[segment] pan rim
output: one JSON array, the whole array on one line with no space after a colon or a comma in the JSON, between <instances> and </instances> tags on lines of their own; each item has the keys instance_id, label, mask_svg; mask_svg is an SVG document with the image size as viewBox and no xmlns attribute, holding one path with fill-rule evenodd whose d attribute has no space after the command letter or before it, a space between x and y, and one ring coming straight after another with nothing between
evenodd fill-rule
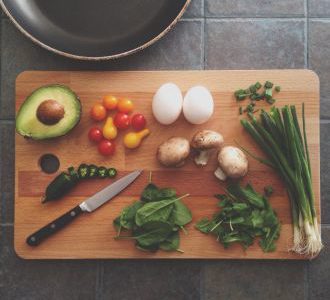
<instances>
[{"instance_id":1,"label":"pan rim","mask_svg":"<svg viewBox=\"0 0 330 300\"><path fill-rule=\"evenodd\" d=\"M127 56L133 54L142 50L150 46L159 40L167 34L177 23L179 21L189 5L192 0L185 0L185 3L182 8L178 14L171 22L166 28L157 35L145 43L134 48L126 51L110 55L100 56L87 56L74 54L60 50L46 44L40 40L23 28L9 11L3 1L4 0L0 0L0 5L2 9L16 28L33 42L36 44L49 51L65 57L74 59L79 60L92 61L113 60Z\"/></svg>"}]
</instances>

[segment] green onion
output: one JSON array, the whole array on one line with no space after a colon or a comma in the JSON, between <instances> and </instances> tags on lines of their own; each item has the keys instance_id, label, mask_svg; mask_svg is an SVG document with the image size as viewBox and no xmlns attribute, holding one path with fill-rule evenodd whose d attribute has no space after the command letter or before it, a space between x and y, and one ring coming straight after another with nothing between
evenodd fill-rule
<instances>
[{"instance_id":1,"label":"green onion","mask_svg":"<svg viewBox=\"0 0 330 300\"><path fill-rule=\"evenodd\" d=\"M273 87L273 83L269 81L265 81L267 82L264 84L265 89L268 89Z\"/></svg>"},{"instance_id":2,"label":"green onion","mask_svg":"<svg viewBox=\"0 0 330 300\"><path fill-rule=\"evenodd\" d=\"M252 93L256 93L257 91L257 87L255 85L251 85L249 88L249 91Z\"/></svg>"},{"instance_id":3,"label":"green onion","mask_svg":"<svg viewBox=\"0 0 330 300\"><path fill-rule=\"evenodd\" d=\"M245 89L239 89L234 92L234 95L237 101L243 101L248 98L250 99L250 103L243 111L239 110L240 115L241 114L245 112L250 113L254 113L258 110L251 109L251 105L255 106L257 101L264 100L270 105L274 104L276 100L273 97L273 88L274 84L270 81L266 81L264 85L265 86L262 86L260 82L258 82L249 86L249 88ZM280 87L276 85L275 89L278 93L280 91ZM259 90L263 87L263 90Z\"/></svg>"},{"instance_id":4,"label":"green onion","mask_svg":"<svg viewBox=\"0 0 330 300\"><path fill-rule=\"evenodd\" d=\"M243 113L243 107L239 107L239 114L242 115Z\"/></svg>"},{"instance_id":5,"label":"green onion","mask_svg":"<svg viewBox=\"0 0 330 300\"><path fill-rule=\"evenodd\" d=\"M266 102L271 105L275 103L276 101L276 99L272 98L267 99L266 97Z\"/></svg>"},{"instance_id":6,"label":"green onion","mask_svg":"<svg viewBox=\"0 0 330 300\"><path fill-rule=\"evenodd\" d=\"M287 193L291 203L291 209L293 224L294 237L292 250L300 254L309 255L313 256L318 254L323 247L315 207L309 154L306 133L306 127L304 109L304 103L302 109L302 116L303 132L301 132L295 106L286 106L280 109L273 107L269 113L262 110L259 121L253 116L251 121L245 120L241 120L242 125L260 147L267 156L267 160L252 156L262 163L266 164L276 170L282 179L286 187ZM249 153L246 149L245 152Z\"/></svg>"},{"instance_id":7,"label":"green onion","mask_svg":"<svg viewBox=\"0 0 330 300\"><path fill-rule=\"evenodd\" d=\"M255 85L255 86L257 90L261 88L262 86L260 82L257 82Z\"/></svg>"},{"instance_id":8,"label":"green onion","mask_svg":"<svg viewBox=\"0 0 330 300\"><path fill-rule=\"evenodd\" d=\"M272 88L267 88L265 91L265 96L266 100L270 100L272 97Z\"/></svg>"}]
</instances>

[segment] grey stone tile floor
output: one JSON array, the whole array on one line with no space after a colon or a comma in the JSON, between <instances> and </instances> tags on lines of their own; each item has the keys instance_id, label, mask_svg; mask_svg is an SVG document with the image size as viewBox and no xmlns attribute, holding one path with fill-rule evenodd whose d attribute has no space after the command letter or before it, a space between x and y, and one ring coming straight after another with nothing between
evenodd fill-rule
<instances>
[{"instance_id":1,"label":"grey stone tile floor","mask_svg":"<svg viewBox=\"0 0 330 300\"><path fill-rule=\"evenodd\" d=\"M60 57L36 46L19 33L3 14L0 26L1 83L0 92L0 223L0 300L23 299L144 299L255 299L330 299L329 275L330 271L330 170L330 0L192 0L191 6L180 22L166 37L146 50L121 60L105 62L79 62ZM322 215L322 234L326 247L320 256L312 261L166 261L93 260L85 261L25 261L18 258L13 251L14 137L14 84L16 76L23 70L87 70L176 69L250 69L256 68L308 68L314 70L321 78L321 173Z\"/></svg>"}]
</instances>

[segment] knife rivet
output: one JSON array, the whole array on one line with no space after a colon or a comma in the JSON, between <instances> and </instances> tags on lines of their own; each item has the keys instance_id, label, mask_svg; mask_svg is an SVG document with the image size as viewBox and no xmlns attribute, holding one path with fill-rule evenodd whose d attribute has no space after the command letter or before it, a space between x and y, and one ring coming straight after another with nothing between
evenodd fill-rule
<instances>
[{"instance_id":1,"label":"knife rivet","mask_svg":"<svg viewBox=\"0 0 330 300\"><path fill-rule=\"evenodd\" d=\"M33 242L37 241L36 240L36 238L34 236L29 239Z\"/></svg>"},{"instance_id":2,"label":"knife rivet","mask_svg":"<svg viewBox=\"0 0 330 300\"><path fill-rule=\"evenodd\" d=\"M73 217L77 214L73 211L71 211L70 215Z\"/></svg>"},{"instance_id":3,"label":"knife rivet","mask_svg":"<svg viewBox=\"0 0 330 300\"><path fill-rule=\"evenodd\" d=\"M56 225L53 223L52 225L51 223L51 228L54 229L55 229Z\"/></svg>"}]
</instances>

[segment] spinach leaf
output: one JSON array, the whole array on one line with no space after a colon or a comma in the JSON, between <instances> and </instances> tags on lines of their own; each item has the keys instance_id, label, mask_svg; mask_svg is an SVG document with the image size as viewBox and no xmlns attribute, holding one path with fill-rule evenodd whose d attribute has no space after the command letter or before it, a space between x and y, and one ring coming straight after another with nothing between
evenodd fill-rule
<instances>
[{"instance_id":1,"label":"spinach leaf","mask_svg":"<svg viewBox=\"0 0 330 300\"><path fill-rule=\"evenodd\" d=\"M176 190L171 188L159 188L150 182L141 193L140 200L124 208L119 216L113 222L117 230L116 240L126 239L135 240L136 247L141 250L154 252L160 249L167 251L177 251L181 252L182 250L178 249L180 240L179 235L179 230L184 230L184 225L190 222L192 218L189 209L179 200L189 195L178 198L176 194ZM132 231L132 236L120 235L122 228Z\"/></svg>"},{"instance_id":2,"label":"spinach leaf","mask_svg":"<svg viewBox=\"0 0 330 300\"><path fill-rule=\"evenodd\" d=\"M114 228L118 228L121 227L120 222L120 216L119 216L113 220L113 225L116 227Z\"/></svg>"},{"instance_id":3,"label":"spinach leaf","mask_svg":"<svg viewBox=\"0 0 330 300\"><path fill-rule=\"evenodd\" d=\"M192 216L191 212L185 205L182 201L178 201L174 203L174 208L172 212L174 223L175 224L179 226L183 226L187 224L192 221Z\"/></svg>"},{"instance_id":4,"label":"spinach leaf","mask_svg":"<svg viewBox=\"0 0 330 300\"><path fill-rule=\"evenodd\" d=\"M205 217L203 218L195 224L195 228L196 228L200 231L204 233L209 233L212 228L212 226L211 221L207 218Z\"/></svg>"},{"instance_id":5,"label":"spinach leaf","mask_svg":"<svg viewBox=\"0 0 330 300\"><path fill-rule=\"evenodd\" d=\"M151 202L147 203L137 211L135 218L135 223L139 226L141 226L146 223L152 221L156 221L156 220L165 222L166 221L167 221L170 216L173 209L173 203L180 200L177 198L174 199L163 200L156 202Z\"/></svg>"},{"instance_id":6,"label":"spinach leaf","mask_svg":"<svg viewBox=\"0 0 330 300\"><path fill-rule=\"evenodd\" d=\"M136 245L136 247L140 250L148 252L155 252L160 248L159 245L160 244L149 245L151 246L147 246L141 245L137 240Z\"/></svg>"},{"instance_id":7,"label":"spinach leaf","mask_svg":"<svg viewBox=\"0 0 330 300\"><path fill-rule=\"evenodd\" d=\"M177 194L176 196L176 191L172 188L163 188L159 190L159 193L158 198L160 198L156 200L160 200L172 198L176 198Z\"/></svg>"},{"instance_id":8,"label":"spinach leaf","mask_svg":"<svg viewBox=\"0 0 330 300\"><path fill-rule=\"evenodd\" d=\"M120 223L120 216L118 216L115 220L114 218L113 224L116 230L118 236L120 234L122 227Z\"/></svg>"},{"instance_id":9,"label":"spinach leaf","mask_svg":"<svg viewBox=\"0 0 330 300\"><path fill-rule=\"evenodd\" d=\"M172 233L162 242L161 242L159 246L160 248L161 249L165 251L173 251L178 250L180 242L180 237L178 231Z\"/></svg>"},{"instance_id":10,"label":"spinach leaf","mask_svg":"<svg viewBox=\"0 0 330 300\"><path fill-rule=\"evenodd\" d=\"M132 229L135 223L135 216L137 212L137 210L143 206L143 203L140 201L136 201L131 205L124 208L121 213L120 218L120 226L126 229Z\"/></svg>"},{"instance_id":11,"label":"spinach leaf","mask_svg":"<svg viewBox=\"0 0 330 300\"><path fill-rule=\"evenodd\" d=\"M149 202L155 201L152 199L154 199L158 198L159 192L159 190L157 186L152 183L149 183L144 189L142 192L140 201Z\"/></svg>"},{"instance_id":12,"label":"spinach leaf","mask_svg":"<svg viewBox=\"0 0 330 300\"><path fill-rule=\"evenodd\" d=\"M176 197L176 192L174 189L170 188L164 188L160 189L155 185L153 183L149 183L143 191L141 197L141 201L148 202L154 202L167 199L174 198Z\"/></svg>"},{"instance_id":13,"label":"spinach leaf","mask_svg":"<svg viewBox=\"0 0 330 300\"><path fill-rule=\"evenodd\" d=\"M171 225L166 222L156 221L150 221L152 222L145 223L142 227L142 232L138 235L133 237L135 238L140 246L144 247L148 247L153 245L158 244L166 240L166 239L172 231L172 229Z\"/></svg>"}]
</instances>

